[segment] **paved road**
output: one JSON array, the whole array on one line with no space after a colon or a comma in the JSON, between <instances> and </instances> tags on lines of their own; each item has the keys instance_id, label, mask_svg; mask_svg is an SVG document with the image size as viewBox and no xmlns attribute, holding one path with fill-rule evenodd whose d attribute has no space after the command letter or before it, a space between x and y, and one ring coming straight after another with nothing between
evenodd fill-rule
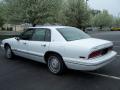
<instances>
[{"instance_id":1,"label":"paved road","mask_svg":"<svg viewBox=\"0 0 120 90\"><path fill-rule=\"evenodd\" d=\"M20 57L16 57L16 58L12 60L8 60L4 58L3 52L0 49L0 90L120 90L120 56L117 56L116 60L112 63L98 70L91 72L83 72L79 71L69 70L63 75L61 76L57 76L53 75L47 70L46 65L25 59ZM115 50L120 54L120 32L106 32L102 33L96 34L91 35L94 37L101 38L109 40L114 41L115 46L114 49Z\"/></svg>"}]
</instances>

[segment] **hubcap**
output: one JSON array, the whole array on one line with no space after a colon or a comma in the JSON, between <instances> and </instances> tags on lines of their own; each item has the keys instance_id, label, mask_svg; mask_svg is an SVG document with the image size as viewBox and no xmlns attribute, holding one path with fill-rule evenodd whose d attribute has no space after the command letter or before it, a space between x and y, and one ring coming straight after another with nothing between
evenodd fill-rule
<instances>
[{"instance_id":1,"label":"hubcap","mask_svg":"<svg viewBox=\"0 0 120 90\"><path fill-rule=\"evenodd\" d=\"M60 63L58 59L55 57L53 56L49 58L48 62L48 66L51 72L52 71L54 73L58 73L60 70Z\"/></svg>"},{"instance_id":2,"label":"hubcap","mask_svg":"<svg viewBox=\"0 0 120 90\"><path fill-rule=\"evenodd\" d=\"M11 50L10 48L7 48L6 53L7 58L11 58L12 55Z\"/></svg>"}]
</instances>

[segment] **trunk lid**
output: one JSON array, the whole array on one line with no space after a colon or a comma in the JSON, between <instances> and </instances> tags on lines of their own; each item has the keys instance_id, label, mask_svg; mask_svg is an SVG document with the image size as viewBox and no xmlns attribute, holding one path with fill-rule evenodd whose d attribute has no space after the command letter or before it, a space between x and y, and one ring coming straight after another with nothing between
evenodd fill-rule
<instances>
[{"instance_id":1,"label":"trunk lid","mask_svg":"<svg viewBox=\"0 0 120 90\"><path fill-rule=\"evenodd\" d=\"M83 39L69 42L70 45L81 47L95 51L101 49L106 48L114 45L113 44L111 41L109 41L100 39L92 38L86 38L88 39Z\"/></svg>"}]
</instances>

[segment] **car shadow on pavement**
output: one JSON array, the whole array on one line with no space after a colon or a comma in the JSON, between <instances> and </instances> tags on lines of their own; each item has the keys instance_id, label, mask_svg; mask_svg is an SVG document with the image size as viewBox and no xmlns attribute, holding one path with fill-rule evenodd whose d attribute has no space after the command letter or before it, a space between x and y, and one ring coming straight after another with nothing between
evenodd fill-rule
<instances>
[{"instance_id":1,"label":"car shadow on pavement","mask_svg":"<svg viewBox=\"0 0 120 90\"><path fill-rule=\"evenodd\" d=\"M54 75L50 72L48 71L47 66L47 65L36 61L32 61L32 60L17 56L13 59L15 60L12 60L12 62L21 63L19 64L24 64L29 67L32 68L37 69L37 71L40 70L44 71L43 70L45 71L43 73L47 74L46 73L51 76L51 75L57 77L57 78L61 77L59 78L66 77L77 77L75 78L79 77L87 79L91 79L89 80L94 79L100 79L94 75L90 74L88 73L90 72L84 71L80 71L76 70L66 69L66 71L61 75Z\"/></svg>"},{"instance_id":2,"label":"car shadow on pavement","mask_svg":"<svg viewBox=\"0 0 120 90\"><path fill-rule=\"evenodd\" d=\"M59 78L81 78L90 80L95 79L99 80L101 78L94 76L96 75L89 74L89 72L85 71L81 71L66 69L66 70L62 75L58 75L57 77L57 75L53 75L52 72L51 74L47 68L47 65L42 63L38 62L28 59L22 57L16 56L12 59L6 59L2 53L2 60L1 60L3 63L4 66L4 63L11 64L14 66L23 66L23 70L25 68L29 73L29 71L32 72L40 74L42 73L37 73L40 72L44 72L42 74L45 74L47 77L47 75L56 77L56 79ZM92 71L95 72L97 71Z\"/></svg>"}]
</instances>

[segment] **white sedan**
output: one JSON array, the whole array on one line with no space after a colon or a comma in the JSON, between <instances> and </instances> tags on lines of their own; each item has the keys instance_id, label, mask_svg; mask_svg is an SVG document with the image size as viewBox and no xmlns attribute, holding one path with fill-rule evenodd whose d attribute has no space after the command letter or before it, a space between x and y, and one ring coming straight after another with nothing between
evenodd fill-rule
<instances>
[{"instance_id":1,"label":"white sedan","mask_svg":"<svg viewBox=\"0 0 120 90\"><path fill-rule=\"evenodd\" d=\"M65 69L66 68L78 70L85 70L83 71L95 70L113 61L117 53L116 52L112 50L113 46L113 43L110 41L93 38L88 35L79 29L74 27L62 26L43 26L39 27L31 27L26 30L18 37L16 37L8 39L3 40L1 46L5 52L5 56L9 59L13 58L15 54L16 55L23 57L40 62L45 63L46 63L50 71L54 74L62 74Z\"/></svg>"}]
</instances>

